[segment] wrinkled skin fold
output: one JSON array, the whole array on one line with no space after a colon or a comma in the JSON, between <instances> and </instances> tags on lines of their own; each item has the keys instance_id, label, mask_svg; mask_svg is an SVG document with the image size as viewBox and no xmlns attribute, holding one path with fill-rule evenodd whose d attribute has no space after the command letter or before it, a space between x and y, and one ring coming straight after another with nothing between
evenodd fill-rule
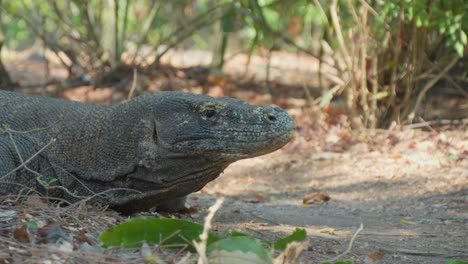
<instances>
[{"instance_id":1,"label":"wrinkled skin fold","mask_svg":"<svg viewBox=\"0 0 468 264\"><path fill-rule=\"evenodd\" d=\"M181 92L164 92L144 95L124 103L111 106L86 104L38 96L28 96L12 92L0 91L0 123L4 127L0 136L0 194L37 193L52 197L57 197L73 202L86 199L100 203L128 214L153 208L176 210L184 206L185 196L200 189L220 175L228 165L238 160L266 154L281 148L291 139L295 126L293 119L283 109L268 106L262 107L251 105L243 101L230 98L218 98Z\"/></svg>"}]
</instances>

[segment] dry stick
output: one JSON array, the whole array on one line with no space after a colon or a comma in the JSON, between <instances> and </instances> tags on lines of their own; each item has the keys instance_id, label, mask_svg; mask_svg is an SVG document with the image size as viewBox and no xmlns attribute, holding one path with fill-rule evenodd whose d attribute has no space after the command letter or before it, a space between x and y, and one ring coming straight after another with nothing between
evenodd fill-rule
<instances>
[{"instance_id":1,"label":"dry stick","mask_svg":"<svg viewBox=\"0 0 468 264\"><path fill-rule=\"evenodd\" d=\"M74 196L83 199L75 203L69 205L68 208L66 208L63 210L64 212L68 210L72 207L74 206L78 206L79 204L88 202L89 201L94 198L110 192L117 191L132 191L140 194L143 193L139 191L134 189L126 188L113 188L97 193L92 194L94 195L88 196ZM65 187L59 186L53 186L56 188L61 187L66 189Z\"/></svg>"},{"instance_id":2,"label":"dry stick","mask_svg":"<svg viewBox=\"0 0 468 264\"><path fill-rule=\"evenodd\" d=\"M43 175L27 167L27 164L44 150L52 143L57 140L53 137L50 142L42 148L36 153L25 161L23 159L17 146L15 141L12 136L12 130L8 129L4 131L8 134L18 156L20 160L21 165L16 168L0 178L1 180L19 169L23 167L30 172L38 176L36 179L38 183L46 189L59 189L64 191L71 196L76 198L83 199L77 203L70 205L71 206L78 204L82 202L86 202L92 199L108 192L115 191L119 191L123 190L136 192L137 193L142 193L139 191L134 189L126 188L115 188L107 190L97 193L95 193L84 184L71 174L70 175L81 184L89 191L94 195L90 196L80 196L76 195L71 192L66 187L60 186L46 186L40 179Z\"/></svg>"},{"instance_id":3,"label":"dry stick","mask_svg":"<svg viewBox=\"0 0 468 264\"><path fill-rule=\"evenodd\" d=\"M348 247L344 252L333 258L325 261L323 262L328 262L332 263L337 260L340 259L346 255L351 251L353 243L358 234L362 231L364 227L362 223L360 225L354 234L350 241L348 245Z\"/></svg>"},{"instance_id":4,"label":"dry stick","mask_svg":"<svg viewBox=\"0 0 468 264\"><path fill-rule=\"evenodd\" d=\"M137 80L137 71L135 67L133 70L133 77L131 89L130 89L127 100L130 100L133 96L133 94L136 88Z\"/></svg>"},{"instance_id":5,"label":"dry stick","mask_svg":"<svg viewBox=\"0 0 468 264\"><path fill-rule=\"evenodd\" d=\"M346 72L350 75L350 79L352 82L352 86L356 85L355 77L352 71L353 68L352 59L346 47L343 35L343 33L338 16L337 11L337 6L338 0L334 0L330 6L330 13L333 25L335 29L336 35L338 42L344 61L346 65L345 74ZM355 97L352 87L348 87L348 94L347 103L353 115L355 107L354 105Z\"/></svg>"},{"instance_id":6,"label":"dry stick","mask_svg":"<svg viewBox=\"0 0 468 264\"><path fill-rule=\"evenodd\" d=\"M412 112L411 111L410 117L415 115L419 109L420 105L426 94L428 90L432 88L458 61L458 56L457 56L452 59L452 60L444 69L426 84L422 90L418 95L415 105Z\"/></svg>"},{"instance_id":7,"label":"dry stick","mask_svg":"<svg viewBox=\"0 0 468 264\"><path fill-rule=\"evenodd\" d=\"M189 263L189 259L191 255L190 251L189 253L188 251L187 254L179 260L176 264L184 264Z\"/></svg>"},{"instance_id":8,"label":"dry stick","mask_svg":"<svg viewBox=\"0 0 468 264\"><path fill-rule=\"evenodd\" d=\"M4 175L0 177L0 180L10 175L20 169L26 166L26 164L27 164L41 153L48 147L57 140L55 138L51 138L51 140L44 146L42 148L29 158L23 162L17 167L11 171Z\"/></svg>"},{"instance_id":9,"label":"dry stick","mask_svg":"<svg viewBox=\"0 0 468 264\"><path fill-rule=\"evenodd\" d=\"M40 185L46 189L59 189L64 191L70 195L71 196L77 198L85 198L85 196L78 196L72 193L66 188L62 186L48 186L42 182L41 177L43 177L43 175L31 169L27 166L27 162L24 162L24 161L18 148L11 132L12 131L6 130L14 147L20 161L20 162L25 165L23 167L28 171L37 176L36 180Z\"/></svg>"},{"instance_id":10,"label":"dry stick","mask_svg":"<svg viewBox=\"0 0 468 264\"><path fill-rule=\"evenodd\" d=\"M396 43L393 49L392 48L393 60L396 64L392 67L390 81L390 92L389 99L385 101L387 105L385 110L388 111L388 109L392 109L393 113L391 113L391 120L396 120L400 124L400 112L399 107L396 107L396 98L397 72L398 67L396 66L400 64L400 55L402 50L401 45L402 47L401 38L401 31L403 18L404 14L403 8L399 14L399 19L398 30L396 34Z\"/></svg>"},{"instance_id":11,"label":"dry stick","mask_svg":"<svg viewBox=\"0 0 468 264\"><path fill-rule=\"evenodd\" d=\"M156 51L156 56L155 61L150 65L155 65L159 64L161 58L170 50L178 45L183 41L192 35L192 33L202 28L211 24L215 21L221 18L223 14L219 15L215 15L209 16L212 12L219 10L217 9L226 5L223 3L214 6L205 12L205 14L197 16L197 17L189 21L190 27L186 26L182 26L177 29L170 34L162 40L159 41L159 43L164 43L169 42L173 37L177 38L169 44L167 44L163 51L160 52Z\"/></svg>"},{"instance_id":12,"label":"dry stick","mask_svg":"<svg viewBox=\"0 0 468 264\"><path fill-rule=\"evenodd\" d=\"M465 119L457 120L438 120L426 121L419 123L417 123L406 125L403 126L404 129L414 129L426 127L431 126L435 126L454 125L468 125L468 118L463 118Z\"/></svg>"},{"instance_id":13,"label":"dry stick","mask_svg":"<svg viewBox=\"0 0 468 264\"><path fill-rule=\"evenodd\" d=\"M369 93L367 85L368 76L367 71L367 53L368 35L367 25L368 9L364 5L362 13L362 20L359 19L353 7L352 9L353 15L358 25L360 25L362 31L363 39L360 49L361 49L360 55L361 70L360 68L361 74L361 82L360 93L361 99L360 101L363 112L364 118L364 126L368 128L368 124L370 117L369 108L368 97L368 93ZM349 1L350 5L351 4L350 0Z\"/></svg>"},{"instance_id":14,"label":"dry stick","mask_svg":"<svg viewBox=\"0 0 468 264\"><path fill-rule=\"evenodd\" d=\"M0 129L0 134L3 133L9 133L20 134L24 134L41 131L46 130L54 126L65 119L61 115L58 119L58 120L46 127L38 128L34 128L30 130L23 131L19 131L8 128L4 129Z\"/></svg>"},{"instance_id":15,"label":"dry stick","mask_svg":"<svg viewBox=\"0 0 468 264\"><path fill-rule=\"evenodd\" d=\"M211 223L213 218L215 214L220 208L223 202L224 202L224 198L223 197L219 198L218 198L215 204L209 208L209 212L205 219L204 228L202 233L200 237L201 242L193 241L194 246L197 251L199 255L198 262L196 263L201 264L208 264L208 260L206 255L206 251L208 236L208 232L211 227Z\"/></svg>"},{"instance_id":16,"label":"dry stick","mask_svg":"<svg viewBox=\"0 0 468 264\"><path fill-rule=\"evenodd\" d=\"M270 26L266 24L257 17L251 13L248 9L234 5L234 9L240 14L250 18L257 24L261 26L270 34L277 38L278 38L286 44L292 46L298 50L318 60L322 63L326 64L330 66L331 65L324 61L311 51L306 48L302 47L296 43L295 42L295 41L291 39L284 34L282 32L273 30Z\"/></svg>"},{"instance_id":17,"label":"dry stick","mask_svg":"<svg viewBox=\"0 0 468 264\"><path fill-rule=\"evenodd\" d=\"M370 127L374 130L377 126L377 100L378 88L378 65L377 67L378 62L378 58L376 55L372 60L372 64L371 68L372 74L373 75L371 80L372 86L372 95L371 108L370 123Z\"/></svg>"},{"instance_id":18,"label":"dry stick","mask_svg":"<svg viewBox=\"0 0 468 264\"><path fill-rule=\"evenodd\" d=\"M134 65L142 47L143 43L147 40L149 33L149 31L154 28L150 26L155 24L155 22L158 16L158 14L162 6L161 1L155 1L157 2L153 2L149 9L151 10L150 12L142 24L142 30L138 41L136 41L136 49L134 55L130 64Z\"/></svg>"},{"instance_id":19,"label":"dry stick","mask_svg":"<svg viewBox=\"0 0 468 264\"><path fill-rule=\"evenodd\" d=\"M455 81L452 77L446 74L442 77L445 79L453 85L467 100L468 98L468 92L467 92L456 82Z\"/></svg>"},{"instance_id":20,"label":"dry stick","mask_svg":"<svg viewBox=\"0 0 468 264\"><path fill-rule=\"evenodd\" d=\"M442 257L440 256L447 258L456 258L460 257L463 258L468 256L468 254L460 252L459 254L448 254L441 252L428 252L420 251L405 249L391 249L380 247L379 248L380 250L391 253L397 253L409 255L422 256L428 256L437 257L435 256Z\"/></svg>"},{"instance_id":21,"label":"dry stick","mask_svg":"<svg viewBox=\"0 0 468 264\"><path fill-rule=\"evenodd\" d=\"M337 13L337 0L333 0L333 1L330 7L330 12L333 25L335 27L336 33L337 38L339 46L349 71L352 67L351 66L351 57L346 47L341 27Z\"/></svg>"}]
</instances>

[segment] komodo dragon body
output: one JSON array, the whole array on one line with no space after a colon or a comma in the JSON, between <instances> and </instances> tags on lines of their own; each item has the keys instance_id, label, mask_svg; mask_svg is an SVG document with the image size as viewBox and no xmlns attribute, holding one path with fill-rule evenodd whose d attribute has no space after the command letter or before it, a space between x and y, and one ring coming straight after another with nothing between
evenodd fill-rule
<instances>
[{"instance_id":1,"label":"komodo dragon body","mask_svg":"<svg viewBox=\"0 0 468 264\"><path fill-rule=\"evenodd\" d=\"M281 108L252 106L242 101L229 98L216 99L208 96L179 92L165 92L143 95L127 102L111 106L87 104L38 96L28 96L12 92L0 91L0 123L3 127L0 133L0 193L11 194L36 192L49 197L54 197L73 202L85 199L95 201L127 214L154 208L165 210L177 210L183 208L187 195L198 190L219 176L228 165L238 160L265 154L281 148L291 139L295 124L291 117Z\"/></svg>"}]
</instances>

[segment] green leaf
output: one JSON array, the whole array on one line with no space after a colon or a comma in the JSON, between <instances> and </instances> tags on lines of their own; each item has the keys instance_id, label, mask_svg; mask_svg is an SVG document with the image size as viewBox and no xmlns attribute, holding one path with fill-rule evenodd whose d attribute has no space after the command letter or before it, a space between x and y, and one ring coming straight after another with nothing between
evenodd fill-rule
<instances>
[{"instance_id":1,"label":"green leaf","mask_svg":"<svg viewBox=\"0 0 468 264\"><path fill-rule=\"evenodd\" d=\"M333 93L334 92L330 91L328 92L322 96L320 103L320 107L324 107L330 104L330 103L333 98Z\"/></svg>"},{"instance_id":2,"label":"green leaf","mask_svg":"<svg viewBox=\"0 0 468 264\"><path fill-rule=\"evenodd\" d=\"M468 264L468 261L460 260L450 260L446 263L449 264Z\"/></svg>"},{"instance_id":3,"label":"green leaf","mask_svg":"<svg viewBox=\"0 0 468 264\"><path fill-rule=\"evenodd\" d=\"M103 243L103 247L116 246L122 246L125 248L140 248L144 240L151 245L157 244L177 246L188 246L187 250L195 251L190 241L199 240L199 236L203 230L203 226L186 220L161 218L143 217L131 219L111 228L100 235L99 240ZM209 234L208 243L218 240L225 237L219 234L210 232Z\"/></svg>"},{"instance_id":4,"label":"green leaf","mask_svg":"<svg viewBox=\"0 0 468 264\"><path fill-rule=\"evenodd\" d=\"M462 29L460 32L460 39L461 43L466 45L468 43L468 39L466 34Z\"/></svg>"},{"instance_id":5,"label":"green leaf","mask_svg":"<svg viewBox=\"0 0 468 264\"><path fill-rule=\"evenodd\" d=\"M274 247L274 249L285 250L288 244L292 242L296 242L303 241L307 239L307 234L305 230L304 229L296 228L296 230L290 235L284 238L278 240L272 244L272 247Z\"/></svg>"},{"instance_id":6,"label":"green leaf","mask_svg":"<svg viewBox=\"0 0 468 264\"><path fill-rule=\"evenodd\" d=\"M37 229L38 227L38 226L37 222L33 221L30 221L26 223L29 228Z\"/></svg>"},{"instance_id":7,"label":"green leaf","mask_svg":"<svg viewBox=\"0 0 468 264\"><path fill-rule=\"evenodd\" d=\"M462 43L458 42L457 41L454 45L454 47L457 53L460 57L463 57L464 51L464 45Z\"/></svg>"},{"instance_id":8,"label":"green leaf","mask_svg":"<svg viewBox=\"0 0 468 264\"><path fill-rule=\"evenodd\" d=\"M266 262L271 262L271 255L269 251L264 248L259 240L249 236L235 236L219 240L213 243L209 243L207 247L207 251L210 255L214 254L215 255L220 253L224 251L231 252L239 251L244 253L248 253L250 252L255 254L262 260Z\"/></svg>"},{"instance_id":9,"label":"green leaf","mask_svg":"<svg viewBox=\"0 0 468 264\"><path fill-rule=\"evenodd\" d=\"M386 91L382 91L384 92L379 92L374 95L375 100L379 100L384 98L388 96L390 94Z\"/></svg>"},{"instance_id":10,"label":"green leaf","mask_svg":"<svg viewBox=\"0 0 468 264\"><path fill-rule=\"evenodd\" d=\"M457 161L459 158L459 156L455 154L452 154L448 157L452 160Z\"/></svg>"}]
</instances>

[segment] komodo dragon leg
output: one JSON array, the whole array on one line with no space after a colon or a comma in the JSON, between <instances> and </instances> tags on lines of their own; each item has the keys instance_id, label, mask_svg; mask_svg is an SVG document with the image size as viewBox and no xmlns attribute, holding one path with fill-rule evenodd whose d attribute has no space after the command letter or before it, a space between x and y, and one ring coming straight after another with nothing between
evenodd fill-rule
<instances>
[{"instance_id":1,"label":"komodo dragon leg","mask_svg":"<svg viewBox=\"0 0 468 264\"><path fill-rule=\"evenodd\" d=\"M183 196L175 199L164 202L163 204L157 205L157 210L161 211L170 212L176 212L182 210L186 208L186 202L187 196Z\"/></svg>"}]
</instances>

